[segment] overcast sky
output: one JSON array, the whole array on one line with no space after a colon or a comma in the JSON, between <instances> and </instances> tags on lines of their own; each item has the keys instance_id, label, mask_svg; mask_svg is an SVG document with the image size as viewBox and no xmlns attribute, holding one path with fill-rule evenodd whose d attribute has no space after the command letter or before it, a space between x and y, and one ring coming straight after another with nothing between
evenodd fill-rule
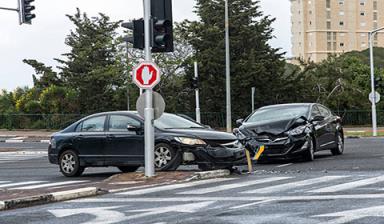
<instances>
[{"instance_id":1,"label":"overcast sky","mask_svg":"<svg viewBox=\"0 0 384 224\"><path fill-rule=\"evenodd\" d=\"M102 0L36 0L34 4L36 8L35 12L36 17L33 21L33 25L18 25L18 17L16 12L0 10L0 89L12 90L19 86L32 86L32 75L34 72L32 68L21 61L24 59L35 59L53 67L57 64L52 59L58 57L63 53L69 51L63 42L72 25L65 15L76 13L76 7L87 13L90 17L95 16L100 12L107 14L114 20L126 20L142 17L142 0L112 0L108 1ZM290 56L291 47L290 42L290 5L289 0L261 0L261 5L265 14L275 17L277 21L272 25L275 29L274 35L277 37L271 41L271 46L281 48ZM197 18L192 11L195 4L195 0L173 0L173 9L175 21L180 21L186 19L192 20ZM17 0L0 0L0 7L17 7Z\"/></svg>"}]
</instances>

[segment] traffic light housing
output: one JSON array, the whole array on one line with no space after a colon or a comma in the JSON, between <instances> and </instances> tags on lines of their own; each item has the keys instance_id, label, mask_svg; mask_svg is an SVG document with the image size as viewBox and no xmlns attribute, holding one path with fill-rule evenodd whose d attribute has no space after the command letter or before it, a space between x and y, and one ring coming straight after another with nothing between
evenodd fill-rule
<instances>
[{"instance_id":1,"label":"traffic light housing","mask_svg":"<svg viewBox=\"0 0 384 224\"><path fill-rule=\"evenodd\" d=\"M20 14L21 20L20 20L22 24L32 24L32 19L33 19L37 16L31 11L35 10L35 6L31 5L32 2L34 2L34 0L20 0Z\"/></svg>"},{"instance_id":2,"label":"traffic light housing","mask_svg":"<svg viewBox=\"0 0 384 224\"><path fill-rule=\"evenodd\" d=\"M174 52L173 35L173 27L172 4L172 0L151 0L151 4L152 32L152 37L151 44L153 53L166 52Z\"/></svg>"},{"instance_id":3,"label":"traffic light housing","mask_svg":"<svg viewBox=\"0 0 384 224\"><path fill-rule=\"evenodd\" d=\"M138 19L140 20L133 20L132 22L128 22L122 23L122 27L127 29L132 30L132 36L128 36L124 37L124 41L128 42L133 44L133 48L140 49L144 49L145 45L144 44L144 20L142 19Z\"/></svg>"},{"instance_id":4,"label":"traffic light housing","mask_svg":"<svg viewBox=\"0 0 384 224\"><path fill-rule=\"evenodd\" d=\"M198 89L199 87L199 79L196 77L192 77L191 82L191 89Z\"/></svg>"}]
</instances>

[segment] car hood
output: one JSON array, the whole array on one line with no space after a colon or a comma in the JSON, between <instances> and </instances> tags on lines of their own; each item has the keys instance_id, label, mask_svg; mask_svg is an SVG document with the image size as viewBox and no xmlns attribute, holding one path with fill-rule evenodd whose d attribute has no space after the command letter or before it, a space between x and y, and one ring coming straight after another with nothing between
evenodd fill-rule
<instances>
[{"instance_id":1,"label":"car hood","mask_svg":"<svg viewBox=\"0 0 384 224\"><path fill-rule=\"evenodd\" d=\"M279 135L289 130L297 118L294 118L290 119L283 119L275 121L267 122L255 122L249 123L245 122L240 128L240 131L244 132L249 135L260 135L258 134L266 133L275 135Z\"/></svg>"},{"instance_id":2,"label":"car hood","mask_svg":"<svg viewBox=\"0 0 384 224\"><path fill-rule=\"evenodd\" d=\"M206 141L213 141L223 143L233 142L234 141L238 139L231 133L229 133L218 131L211 129L167 129L166 132L171 133L174 135L187 136L196 137Z\"/></svg>"}]
</instances>

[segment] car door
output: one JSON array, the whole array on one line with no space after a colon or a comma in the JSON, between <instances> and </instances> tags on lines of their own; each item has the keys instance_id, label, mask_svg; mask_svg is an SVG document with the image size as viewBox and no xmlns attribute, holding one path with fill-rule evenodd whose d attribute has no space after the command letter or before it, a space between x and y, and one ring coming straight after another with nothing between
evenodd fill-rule
<instances>
[{"instance_id":1,"label":"car door","mask_svg":"<svg viewBox=\"0 0 384 224\"><path fill-rule=\"evenodd\" d=\"M318 105L320 112L325 118L326 125L325 128L325 135L324 140L325 138L324 147L325 148L332 148L336 146L336 127L337 125L335 117L334 117L329 109L322 105Z\"/></svg>"},{"instance_id":2,"label":"car door","mask_svg":"<svg viewBox=\"0 0 384 224\"><path fill-rule=\"evenodd\" d=\"M108 165L124 165L131 164L140 165L144 163L144 134L141 122L133 117L126 115L110 115L108 120L107 135L107 141L105 153L106 153L106 161ZM128 130L127 125L135 127L140 127L136 130Z\"/></svg>"},{"instance_id":3,"label":"car door","mask_svg":"<svg viewBox=\"0 0 384 224\"><path fill-rule=\"evenodd\" d=\"M105 127L106 115L101 115L103 116L98 116L89 118L80 123L77 129L78 130L77 134L74 138L74 147L78 150L80 159L87 165L104 165L104 152L106 140Z\"/></svg>"},{"instance_id":4,"label":"car door","mask_svg":"<svg viewBox=\"0 0 384 224\"><path fill-rule=\"evenodd\" d=\"M316 149L321 150L319 149L323 149L323 147L326 142L326 121L324 120L320 121L312 121L315 133L316 141L317 139ZM317 105L313 105L312 107L311 114L311 119L315 118L317 116L322 116L322 115Z\"/></svg>"}]
</instances>

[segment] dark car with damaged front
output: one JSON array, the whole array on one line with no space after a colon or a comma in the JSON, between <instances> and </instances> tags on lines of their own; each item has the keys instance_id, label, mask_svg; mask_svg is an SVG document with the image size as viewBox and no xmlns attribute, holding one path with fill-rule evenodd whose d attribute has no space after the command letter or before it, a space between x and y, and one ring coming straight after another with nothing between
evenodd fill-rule
<instances>
[{"instance_id":1,"label":"dark car with damaged front","mask_svg":"<svg viewBox=\"0 0 384 224\"><path fill-rule=\"evenodd\" d=\"M341 155L344 151L344 136L343 129L340 117L336 116L326 107L320 104L314 103L304 103L300 104L287 104L273 105L260 108L250 115L244 120L238 120L239 128L234 130L235 135L239 138L252 155L256 154L261 147L264 146L264 151L261 155L260 160L281 159L287 159L300 157L310 161L314 160L314 153L323 150L330 150L333 155Z\"/></svg>"},{"instance_id":2,"label":"dark car with damaged front","mask_svg":"<svg viewBox=\"0 0 384 224\"><path fill-rule=\"evenodd\" d=\"M117 166L122 172L132 172L144 165L144 120L135 112L121 111L119 112L108 112L91 115L78 121L61 131L54 134L51 138L48 151L49 161L54 164L58 164L64 176L80 176L86 167ZM155 132L154 162L156 170L175 170L180 164L198 164L201 169L224 168L229 168L244 161L244 148L233 134L217 131L195 122L173 114L166 113L154 122Z\"/></svg>"}]
</instances>

